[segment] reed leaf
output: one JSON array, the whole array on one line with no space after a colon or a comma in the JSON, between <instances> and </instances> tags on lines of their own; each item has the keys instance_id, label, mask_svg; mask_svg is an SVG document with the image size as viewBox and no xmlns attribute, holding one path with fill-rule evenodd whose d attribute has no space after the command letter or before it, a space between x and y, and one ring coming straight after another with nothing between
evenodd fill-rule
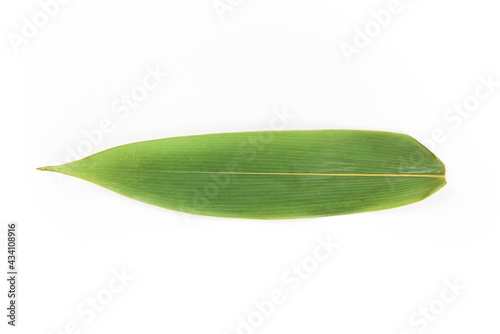
<instances>
[{"instance_id":1,"label":"reed leaf","mask_svg":"<svg viewBox=\"0 0 500 334\"><path fill-rule=\"evenodd\" d=\"M410 136L391 132L351 130L299 130L295 131L267 131L212 134L169 138L134 143L113 148L67 164L38 168L74 176L89 181L123 195L143 202L169 209L194 214L223 217L263 219L283 219L317 217L364 212L393 208L423 200L446 185L444 165L434 154Z\"/></svg>"}]
</instances>

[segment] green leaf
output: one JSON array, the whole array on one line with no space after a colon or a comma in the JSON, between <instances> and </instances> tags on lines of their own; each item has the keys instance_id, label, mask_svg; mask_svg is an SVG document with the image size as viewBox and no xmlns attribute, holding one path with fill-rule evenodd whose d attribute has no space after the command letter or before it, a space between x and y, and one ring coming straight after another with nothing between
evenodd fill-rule
<instances>
[{"instance_id":1,"label":"green leaf","mask_svg":"<svg viewBox=\"0 0 500 334\"><path fill-rule=\"evenodd\" d=\"M388 209L420 201L431 195L446 184L444 165L434 154L410 136L391 132L348 130L301 130L297 131L270 131L212 134L170 138L134 143L113 148L64 165L39 168L74 176L94 183L128 197L150 204L187 213L223 217L263 219L283 219L327 216Z\"/></svg>"}]
</instances>

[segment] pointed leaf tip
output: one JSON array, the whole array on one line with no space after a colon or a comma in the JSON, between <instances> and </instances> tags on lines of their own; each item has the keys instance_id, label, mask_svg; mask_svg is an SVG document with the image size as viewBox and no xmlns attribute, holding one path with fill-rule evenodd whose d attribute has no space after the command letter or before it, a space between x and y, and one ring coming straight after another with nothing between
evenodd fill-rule
<instances>
[{"instance_id":1,"label":"pointed leaf tip","mask_svg":"<svg viewBox=\"0 0 500 334\"><path fill-rule=\"evenodd\" d=\"M47 166L43 167L38 167L37 170L46 171L52 171L56 172L57 170L57 166Z\"/></svg>"}]
</instances>

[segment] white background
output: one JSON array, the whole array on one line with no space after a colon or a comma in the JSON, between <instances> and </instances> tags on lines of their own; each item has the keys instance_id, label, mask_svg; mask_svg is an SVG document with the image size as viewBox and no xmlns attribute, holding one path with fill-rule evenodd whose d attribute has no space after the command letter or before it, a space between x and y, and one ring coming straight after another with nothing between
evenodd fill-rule
<instances>
[{"instance_id":1,"label":"white background","mask_svg":"<svg viewBox=\"0 0 500 334\"><path fill-rule=\"evenodd\" d=\"M380 28L371 13L393 8L389 1L268 0L221 1L232 9L219 13L211 0L155 1L109 0L63 1L45 23L39 2L24 0L0 4L2 42L0 46L1 122L1 268L6 268L5 233L7 221L19 223L19 327L6 326L6 281L0 283L2 333L367 333L445 333L498 332L500 307L498 135L500 98L500 57L498 4L490 0L464 1L402 1L386 26ZM290 221L254 221L191 216L140 203L78 179L37 171L35 167L65 162L69 150L86 149L91 153L135 141L194 134L258 130L268 128L277 110L291 114L286 129L371 129L406 133L425 143L446 164L448 185L425 201L401 208L365 214ZM296 291L284 279L293 264L309 263L319 239L333 239L341 245L303 280ZM141 84L149 68L169 73L125 118L112 107ZM271 315L258 317L254 303L267 299L275 288L287 296ZM489 78L498 83L482 101L475 98L476 90L487 93L480 80ZM465 102L479 101L465 117L449 109ZM123 286L113 280L114 274L123 270L132 278ZM238 328L251 315L261 320L258 326ZM373 30L365 47L358 31L367 27ZM341 49L348 44L358 49L348 60ZM113 124L107 133L96 134L102 121ZM447 290L447 282L460 284L457 296ZM91 311L88 301L96 297L99 311ZM36 20L38 27L28 35L26 25ZM84 133L94 133L92 144Z\"/></svg>"}]
</instances>

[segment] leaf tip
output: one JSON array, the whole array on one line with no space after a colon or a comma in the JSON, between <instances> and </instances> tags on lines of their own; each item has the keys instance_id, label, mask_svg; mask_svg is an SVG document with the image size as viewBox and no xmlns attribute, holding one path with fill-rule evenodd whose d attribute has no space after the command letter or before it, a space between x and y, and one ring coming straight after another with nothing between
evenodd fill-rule
<instances>
[{"instance_id":1,"label":"leaf tip","mask_svg":"<svg viewBox=\"0 0 500 334\"><path fill-rule=\"evenodd\" d=\"M43 167L38 167L37 170L46 171L52 171L56 172L59 171L58 166L47 166Z\"/></svg>"}]
</instances>

